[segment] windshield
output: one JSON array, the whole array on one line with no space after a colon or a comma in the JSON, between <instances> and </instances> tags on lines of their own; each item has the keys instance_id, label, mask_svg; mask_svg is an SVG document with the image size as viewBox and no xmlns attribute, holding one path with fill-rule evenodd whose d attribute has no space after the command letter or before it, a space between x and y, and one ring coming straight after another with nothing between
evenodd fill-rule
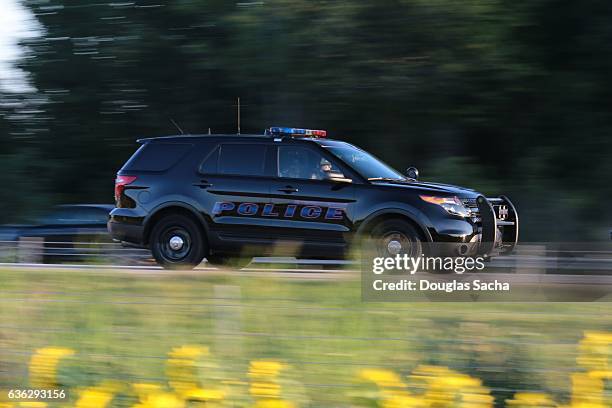
<instances>
[{"instance_id":1,"label":"windshield","mask_svg":"<svg viewBox=\"0 0 612 408\"><path fill-rule=\"evenodd\" d=\"M356 147L346 143L338 144L332 144L322 146L349 165L361 175L369 180L380 179L405 180L405 177L400 173L370 154Z\"/></svg>"}]
</instances>

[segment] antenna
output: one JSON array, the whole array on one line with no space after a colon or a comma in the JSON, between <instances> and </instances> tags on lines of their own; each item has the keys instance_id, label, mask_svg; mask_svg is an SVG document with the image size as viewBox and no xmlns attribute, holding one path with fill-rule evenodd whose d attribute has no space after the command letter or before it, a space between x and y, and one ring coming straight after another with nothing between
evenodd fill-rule
<instances>
[{"instance_id":1,"label":"antenna","mask_svg":"<svg viewBox=\"0 0 612 408\"><path fill-rule=\"evenodd\" d=\"M184 135L185 134L181 127L171 118L169 118L169 119L173 125L177 128L182 135Z\"/></svg>"},{"instance_id":2,"label":"antenna","mask_svg":"<svg viewBox=\"0 0 612 408\"><path fill-rule=\"evenodd\" d=\"M241 132L241 122L240 124L241 118L240 101L240 97L237 97L237 134L240 134Z\"/></svg>"},{"instance_id":3,"label":"antenna","mask_svg":"<svg viewBox=\"0 0 612 408\"><path fill-rule=\"evenodd\" d=\"M237 97L237 103L234 105L233 106L237 107L237 134L240 135L241 133L241 107L244 105L241 105L240 97ZM247 106L249 105L245 105L243 106Z\"/></svg>"}]
</instances>

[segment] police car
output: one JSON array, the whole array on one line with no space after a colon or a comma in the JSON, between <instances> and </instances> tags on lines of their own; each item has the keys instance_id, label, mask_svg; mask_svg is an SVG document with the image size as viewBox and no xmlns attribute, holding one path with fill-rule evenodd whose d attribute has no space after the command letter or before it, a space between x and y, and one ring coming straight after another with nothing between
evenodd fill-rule
<instances>
[{"instance_id":1,"label":"police car","mask_svg":"<svg viewBox=\"0 0 612 408\"><path fill-rule=\"evenodd\" d=\"M165 268L176 269L193 268L205 258L213 265L242 265L248 263L253 255L288 255L318 259L346 257L360 238L368 238L379 255L387 256L406 254L417 257L439 244L444 245L444 251L456 255L510 253L518 241L518 213L508 197L487 198L474 190L450 185L418 181L418 172L413 168L403 175L369 153L347 142L328 139L326 131L272 126L261 135L187 135L140 139L141 146L117 173L115 188L116 207L111 211L108 228L114 239L150 248L156 261Z\"/></svg>"}]
</instances>

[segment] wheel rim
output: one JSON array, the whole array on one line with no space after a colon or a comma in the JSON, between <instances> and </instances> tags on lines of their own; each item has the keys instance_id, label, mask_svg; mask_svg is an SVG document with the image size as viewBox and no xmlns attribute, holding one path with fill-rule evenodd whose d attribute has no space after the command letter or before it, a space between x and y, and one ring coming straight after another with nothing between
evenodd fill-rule
<instances>
[{"instance_id":1,"label":"wheel rim","mask_svg":"<svg viewBox=\"0 0 612 408\"><path fill-rule=\"evenodd\" d=\"M412 242L406 235L401 232L397 231L393 231L387 233L383 235L379 241L378 250L379 254L385 256L394 256L400 254L410 254L412 247Z\"/></svg>"},{"instance_id":2,"label":"wheel rim","mask_svg":"<svg viewBox=\"0 0 612 408\"><path fill-rule=\"evenodd\" d=\"M191 236L185 228L174 226L166 229L160 235L158 243L161 255L165 261L174 263L183 261L190 253L192 246L192 241Z\"/></svg>"},{"instance_id":3,"label":"wheel rim","mask_svg":"<svg viewBox=\"0 0 612 408\"><path fill-rule=\"evenodd\" d=\"M171 237L169 241L169 245L172 250L177 251L183 248L184 244L184 240L180 236L176 235L172 237Z\"/></svg>"}]
</instances>

